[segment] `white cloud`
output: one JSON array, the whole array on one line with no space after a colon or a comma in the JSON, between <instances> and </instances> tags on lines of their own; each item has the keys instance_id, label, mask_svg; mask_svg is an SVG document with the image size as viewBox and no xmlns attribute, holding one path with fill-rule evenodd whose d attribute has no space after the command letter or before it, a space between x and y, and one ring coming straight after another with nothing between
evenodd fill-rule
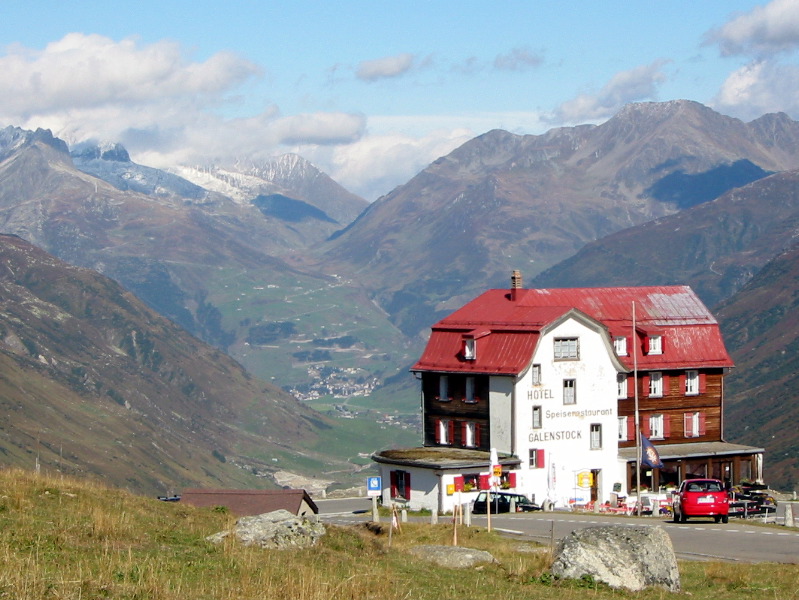
<instances>
[{"instance_id":1,"label":"white cloud","mask_svg":"<svg viewBox=\"0 0 799 600\"><path fill-rule=\"evenodd\" d=\"M524 48L514 48L507 54L499 55L494 59L494 68L501 70L522 71L539 66L544 61L541 57Z\"/></svg>"},{"instance_id":2,"label":"white cloud","mask_svg":"<svg viewBox=\"0 0 799 600\"><path fill-rule=\"evenodd\" d=\"M746 120L756 118L766 113L783 111L792 114L799 112L799 68L795 65L781 65L771 61L755 61L740 68L729 75L711 105L714 109Z\"/></svg>"},{"instance_id":3,"label":"white cloud","mask_svg":"<svg viewBox=\"0 0 799 600\"><path fill-rule=\"evenodd\" d=\"M612 116L627 103L644 100L655 99L658 85L667 79L662 69L669 61L660 59L652 63L617 73L602 88L597 94L583 94L560 105L555 111L550 121L559 124L572 124L603 120Z\"/></svg>"},{"instance_id":4,"label":"white cloud","mask_svg":"<svg viewBox=\"0 0 799 600\"><path fill-rule=\"evenodd\" d=\"M396 77L408 72L413 66L414 62L414 55L409 53L405 53L397 55L372 60L362 61L358 66L356 70L356 75L359 79L370 82L380 79Z\"/></svg>"},{"instance_id":5,"label":"white cloud","mask_svg":"<svg viewBox=\"0 0 799 600\"><path fill-rule=\"evenodd\" d=\"M749 12L738 16L717 29L710 31L706 36L706 43L718 43L723 55L751 53L758 55L766 55L795 49L799 44L799 4L794 0L773 0L767 4L756 7Z\"/></svg>"}]
</instances>

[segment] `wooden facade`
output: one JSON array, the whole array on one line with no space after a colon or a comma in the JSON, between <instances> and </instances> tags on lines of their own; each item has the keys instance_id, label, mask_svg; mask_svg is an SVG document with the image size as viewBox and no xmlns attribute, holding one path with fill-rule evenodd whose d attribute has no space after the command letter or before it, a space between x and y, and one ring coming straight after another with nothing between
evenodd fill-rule
<instances>
[{"instance_id":1,"label":"wooden facade","mask_svg":"<svg viewBox=\"0 0 799 600\"><path fill-rule=\"evenodd\" d=\"M425 373L422 378L424 425L424 446L444 445L461 448L468 448L486 451L490 449L489 430L489 377L485 375L474 375ZM442 377L446 378L447 397L441 398ZM445 440L441 440L441 422L446 422L447 436ZM475 427L470 439L466 427ZM471 394L467 394L467 385L471 388ZM468 384L466 379L471 379L472 383Z\"/></svg>"}]
</instances>

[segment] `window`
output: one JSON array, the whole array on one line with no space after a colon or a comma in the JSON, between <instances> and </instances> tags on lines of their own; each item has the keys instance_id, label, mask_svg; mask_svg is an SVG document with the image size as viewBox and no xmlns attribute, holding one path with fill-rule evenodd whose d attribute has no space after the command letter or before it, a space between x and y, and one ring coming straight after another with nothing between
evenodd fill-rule
<instances>
[{"instance_id":1,"label":"window","mask_svg":"<svg viewBox=\"0 0 799 600\"><path fill-rule=\"evenodd\" d=\"M684 436L687 438L699 437L706 434L705 415L701 412L684 413Z\"/></svg>"},{"instance_id":2,"label":"window","mask_svg":"<svg viewBox=\"0 0 799 600\"><path fill-rule=\"evenodd\" d=\"M614 348L618 356L627 356L627 339L624 337L614 337Z\"/></svg>"},{"instance_id":3,"label":"window","mask_svg":"<svg viewBox=\"0 0 799 600\"><path fill-rule=\"evenodd\" d=\"M449 381L447 375L441 375L439 378L439 393L438 400L444 402L452 400L449 394Z\"/></svg>"},{"instance_id":4,"label":"window","mask_svg":"<svg viewBox=\"0 0 799 600\"><path fill-rule=\"evenodd\" d=\"M617 399L626 399L628 396L628 390L627 373L617 373Z\"/></svg>"},{"instance_id":5,"label":"window","mask_svg":"<svg viewBox=\"0 0 799 600\"><path fill-rule=\"evenodd\" d=\"M544 449L529 449L529 469L539 469L544 468L545 464L544 457Z\"/></svg>"},{"instance_id":6,"label":"window","mask_svg":"<svg viewBox=\"0 0 799 600\"><path fill-rule=\"evenodd\" d=\"M685 395L699 395L699 372L696 370L690 370L686 371L685 380Z\"/></svg>"},{"instance_id":7,"label":"window","mask_svg":"<svg viewBox=\"0 0 799 600\"><path fill-rule=\"evenodd\" d=\"M555 338L554 343L554 356L555 360L571 360L579 358L579 351L578 338Z\"/></svg>"},{"instance_id":8,"label":"window","mask_svg":"<svg viewBox=\"0 0 799 600\"><path fill-rule=\"evenodd\" d=\"M390 472L390 477L391 497L407 500L410 500L411 496L411 492L410 473L405 471L397 470Z\"/></svg>"},{"instance_id":9,"label":"window","mask_svg":"<svg viewBox=\"0 0 799 600\"><path fill-rule=\"evenodd\" d=\"M618 418L618 441L628 441L628 417L622 416Z\"/></svg>"},{"instance_id":10,"label":"window","mask_svg":"<svg viewBox=\"0 0 799 600\"><path fill-rule=\"evenodd\" d=\"M534 429L538 429L542 428L542 406L533 406L532 411L532 426Z\"/></svg>"},{"instance_id":11,"label":"window","mask_svg":"<svg viewBox=\"0 0 799 600\"><path fill-rule=\"evenodd\" d=\"M475 403L479 401L479 399L475 393L475 377L469 376L471 377L466 377L465 384L465 391L464 402L469 403Z\"/></svg>"},{"instance_id":12,"label":"window","mask_svg":"<svg viewBox=\"0 0 799 600\"><path fill-rule=\"evenodd\" d=\"M476 340L472 338L464 339L463 351L463 355L465 360L476 360Z\"/></svg>"},{"instance_id":13,"label":"window","mask_svg":"<svg viewBox=\"0 0 799 600\"><path fill-rule=\"evenodd\" d=\"M445 445L449 445L453 443L454 423L455 422L448 419L438 419L436 422L435 440L437 444Z\"/></svg>"},{"instance_id":14,"label":"window","mask_svg":"<svg viewBox=\"0 0 799 600\"><path fill-rule=\"evenodd\" d=\"M649 375L649 397L663 397L663 380L661 372L651 372Z\"/></svg>"},{"instance_id":15,"label":"window","mask_svg":"<svg viewBox=\"0 0 799 600\"><path fill-rule=\"evenodd\" d=\"M532 367L532 385L541 385L542 381L541 380L541 364L534 364Z\"/></svg>"},{"instance_id":16,"label":"window","mask_svg":"<svg viewBox=\"0 0 799 600\"><path fill-rule=\"evenodd\" d=\"M649 337L648 354L655 355L662 354L662 336L658 335L653 335Z\"/></svg>"},{"instance_id":17,"label":"window","mask_svg":"<svg viewBox=\"0 0 799 600\"><path fill-rule=\"evenodd\" d=\"M576 379L564 379L563 384L563 404L576 404Z\"/></svg>"},{"instance_id":18,"label":"window","mask_svg":"<svg viewBox=\"0 0 799 600\"><path fill-rule=\"evenodd\" d=\"M590 450L597 450L602 448L602 428L601 424L590 424Z\"/></svg>"},{"instance_id":19,"label":"window","mask_svg":"<svg viewBox=\"0 0 799 600\"><path fill-rule=\"evenodd\" d=\"M472 422L462 422L462 446L472 448L480 446L480 427L478 423Z\"/></svg>"},{"instance_id":20,"label":"window","mask_svg":"<svg viewBox=\"0 0 799 600\"><path fill-rule=\"evenodd\" d=\"M658 414L656 415L649 415L649 436L654 439L664 439L664 414Z\"/></svg>"}]
</instances>

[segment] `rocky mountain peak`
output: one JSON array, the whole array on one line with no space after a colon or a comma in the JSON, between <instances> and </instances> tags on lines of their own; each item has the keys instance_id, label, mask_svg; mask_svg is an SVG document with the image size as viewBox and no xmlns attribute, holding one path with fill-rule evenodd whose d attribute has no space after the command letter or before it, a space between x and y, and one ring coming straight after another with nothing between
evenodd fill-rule
<instances>
[{"instance_id":1,"label":"rocky mountain peak","mask_svg":"<svg viewBox=\"0 0 799 600\"><path fill-rule=\"evenodd\" d=\"M73 158L84 160L101 160L117 162L132 162L128 152L121 144L109 142L104 143L90 142L87 142L76 145L71 151Z\"/></svg>"},{"instance_id":2,"label":"rocky mountain peak","mask_svg":"<svg viewBox=\"0 0 799 600\"><path fill-rule=\"evenodd\" d=\"M39 128L35 131L31 131L12 126L0 129L0 160L21 149L26 146L39 142L53 148L59 152L68 153L68 148L66 143L62 140L55 137L49 129L43 129Z\"/></svg>"}]
</instances>

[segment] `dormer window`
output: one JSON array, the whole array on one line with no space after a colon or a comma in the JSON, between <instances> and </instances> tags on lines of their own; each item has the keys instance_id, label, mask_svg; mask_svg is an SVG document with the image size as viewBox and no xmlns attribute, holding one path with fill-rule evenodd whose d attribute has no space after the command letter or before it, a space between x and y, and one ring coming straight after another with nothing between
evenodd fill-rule
<instances>
[{"instance_id":1,"label":"dormer window","mask_svg":"<svg viewBox=\"0 0 799 600\"><path fill-rule=\"evenodd\" d=\"M463 348L463 356L465 360L476 360L476 340L472 338L464 339Z\"/></svg>"},{"instance_id":2,"label":"dormer window","mask_svg":"<svg viewBox=\"0 0 799 600\"><path fill-rule=\"evenodd\" d=\"M627 356L627 341L626 337L614 337L614 347L615 351L618 356Z\"/></svg>"},{"instance_id":3,"label":"dormer window","mask_svg":"<svg viewBox=\"0 0 799 600\"><path fill-rule=\"evenodd\" d=\"M657 355L662 354L663 350L662 341L662 335L651 335L648 339L648 354L653 355Z\"/></svg>"}]
</instances>

